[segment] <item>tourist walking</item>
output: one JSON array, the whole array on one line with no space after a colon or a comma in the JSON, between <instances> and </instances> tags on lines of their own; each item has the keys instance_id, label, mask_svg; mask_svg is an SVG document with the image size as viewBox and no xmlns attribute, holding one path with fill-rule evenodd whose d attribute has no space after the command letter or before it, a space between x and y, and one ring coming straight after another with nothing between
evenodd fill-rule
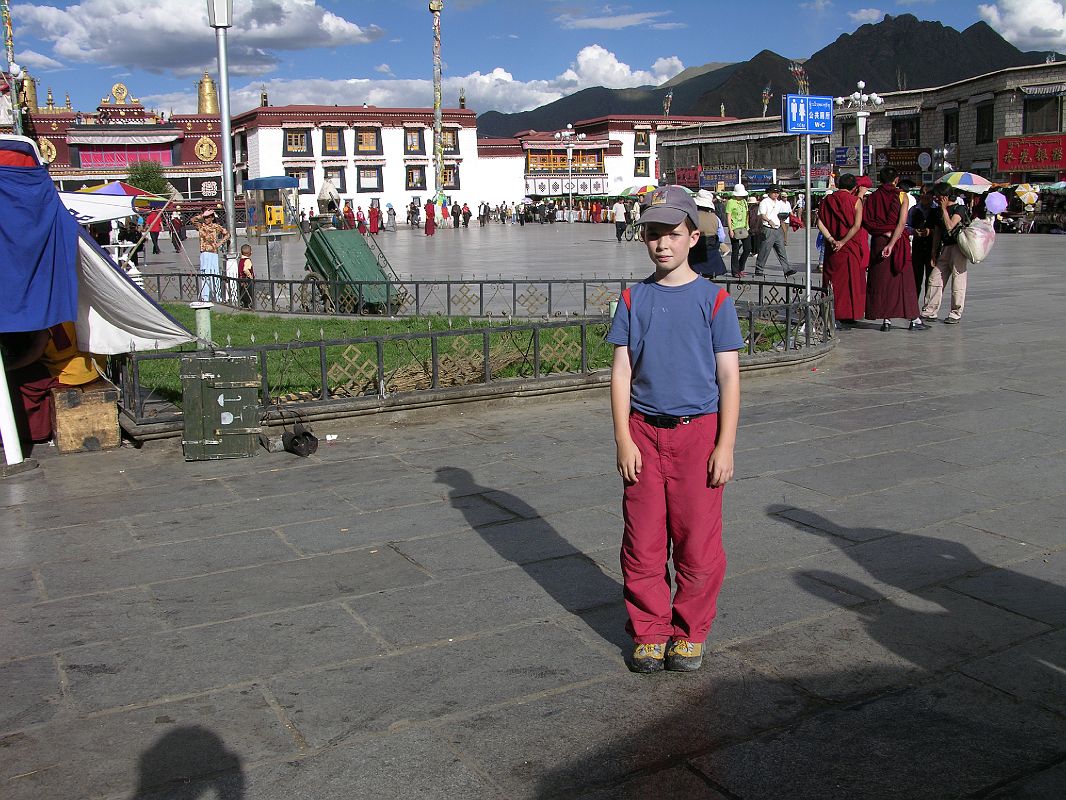
<instances>
[{"instance_id":1,"label":"tourist walking","mask_svg":"<svg viewBox=\"0 0 1066 800\"><path fill-rule=\"evenodd\" d=\"M756 261L755 276L760 277L765 275L764 269L772 251L776 253L781 267L786 277L793 275L797 271L790 266L785 249L783 225L787 223L789 212L781 207L791 208L780 200L780 187L770 186L758 207L758 217L763 238Z\"/></svg>"},{"instance_id":2,"label":"tourist walking","mask_svg":"<svg viewBox=\"0 0 1066 800\"><path fill-rule=\"evenodd\" d=\"M953 203L953 188L945 183L938 183L932 191L936 211L932 216L933 227L932 252L929 263L931 268L926 289L926 302L921 315L931 321L937 320L946 284L951 280L951 308L944 322L948 324L959 324L964 310L968 279L966 258L956 243L958 229L970 222L970 214L966 205Z\"/></svg>"},{"instance_id":3,"label":"tourist walking","mask_svg":"<svg viewBox=\"0 0 1066 800\"><path fill-rule=\"evenodd\" d=\"M733 189L732 196L725 205L731 251L730 256L730 271L733 278L744 278L747 274L744 270L747 260L751 253L751 241L750 230L748 226L748 192L743 184L736 184Z\"/></svg>"},{"instance_id":4,"label":"tourist walking","mask_svg":"<svg viewBox=\"0 0 1066 800\"><path fill-rule=\"evenodd\" d=\"M865 318L869 320L882 319L881 332L891 331L893 317L910 320L910 330L929 330L920 318L910 257L909 239L903 235L906 221L906 204L897 185L898 175L893 167L884 167L879 174L880 186L865 199L862 211L862 223L865 230L871 235Z\"/></svg>"},{"instance_id":5,"label":"tourist walking","mask_svg":"<svg viewBox=\"0 0 1066 800\"><path fill-rule=\"evenodd\" d=\"M625 205L619 197L611 208L611 218L615 226L616 239L620 244L627 225L627 211Z\"/></svg>"},{"instance_id":6,"label":"tourist walking","mask_svg":"<svg viewBox=\"0 0 1066 800\"><path fill-rule=\"evenodd\" d=\"M864 316L867 286L866 275L866 264L863 260L859 238L863 236L862 203L854 193L856 181L854 174L846 173L839 177L836 191L824 197L818 209L818 228L824 240L823 287L832 287L836 325L851 324Z\"/></svg>"},{"instance_id":7,"label":"tourist walking","mask_svg":"<svg viewBox=\"0 0 1066 800\"><path fill-rule=\"evenodd\" d=\"M941 213L940 207L934 205L931 187L924 185L917 203L909 210L907 228L912 232L911 259L919 305L921 304L923 291L933 268L933 236L937 216Z\"/></svg>"}]
</instances>

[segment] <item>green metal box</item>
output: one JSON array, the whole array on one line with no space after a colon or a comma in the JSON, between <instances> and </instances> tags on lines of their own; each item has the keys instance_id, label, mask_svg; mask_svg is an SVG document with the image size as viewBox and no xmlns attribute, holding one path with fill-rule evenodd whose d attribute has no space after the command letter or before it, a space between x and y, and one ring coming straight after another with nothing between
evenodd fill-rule
<instances>
[{"instance_id":1,"label":"green metal box","mask_svg":"<svg viewBox=\"0 0 1066 800\"><path fill-rule=\"evenodd\" d=\"M361 286L357 294L355 287L346 287L334 301L342 307L356 305L360 300L365 305L387 308L391 298L383 283L388 279L363 236L355 230L319 230L312 233L306 249L307 262L312 272L328 282L370 282Z\"/></svg>"},{"instance_id":2,"label":"green metal box","mask_svg":"<svg viewBox=\"0 0 1066 800\"><path fill-rule=\"evenodd\" d=\"M255 456L260 430L259 392L260 382L257 356L220 353L199 353L181 358L184 428L182 441L185 461L193 461Z\"/></svg>"}]
</instances>

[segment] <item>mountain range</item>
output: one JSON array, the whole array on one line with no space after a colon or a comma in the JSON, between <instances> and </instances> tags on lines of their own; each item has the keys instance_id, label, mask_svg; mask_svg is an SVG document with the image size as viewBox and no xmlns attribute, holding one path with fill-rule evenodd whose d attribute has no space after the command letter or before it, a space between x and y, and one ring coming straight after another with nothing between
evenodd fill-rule
<instances>
[{"instance_id":1,"label":"mountain range","mask_svg":"<svg viewBox=\"0 0 1066 800\"><path fill-rule=\"evenodd\" d=\"M812 94L837 96L853 93L857 79L865 80L869 91L885 92L942 85L1000 69L1043 63L1049 54L1042 52L1023 52L1004 39L983 20L961 31L938 22L920 20L911 14L885 16L881 22L861 25L855 32L844 34L803 62ZM672 91L671 116L718 116L724 107L725 115L740 118L761 116L763 89L769 85L774 96L767 113L777 115L780 94L798 92L796 80L790 70L794 61L765 49L747 61L728 64L715 63L689 68L662 85L622 89L590 87L530 111L506 114L490 110L478 116L479 136L508 137L525 130L557 131L569 122L607 115L655 115L663 112L663 98Z\"/></svg>"}]
</instances>

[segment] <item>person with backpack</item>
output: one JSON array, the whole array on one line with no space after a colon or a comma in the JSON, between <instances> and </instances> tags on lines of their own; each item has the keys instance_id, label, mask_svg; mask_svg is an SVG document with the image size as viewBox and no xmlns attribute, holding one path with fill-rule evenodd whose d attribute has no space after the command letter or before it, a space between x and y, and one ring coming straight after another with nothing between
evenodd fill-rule
<instances>
[{"instance_id":1,"label":"person with backpack","mask_svg":"<svg viewBox=\"0 0 1066 800\"><path fill-rule=\"evenodd\" d=\"M937 321L945 288L950 278L951 284L951 308L944 322L948 324L959 324L964 309L967 284L967 259L956 243L957 235L971 220L968 206L955 203L953 197L955 190L948 183L938 183L933 188L934 207L937 211L932 216L933 227L931 268L926 287L926 301L921 316L928 321Z\"/></svg>"},{"instance_id":2,"label":"person with backpack","mask_svg":"<svg viewBox=\"0 0 1066 800\"><path fill-rule=\"evenodd\" d=\"M725 485L733 477L734 449L740 406L739 350L745 346L734 305L725 289L700 278L689 265L690 254L700 237L698 208L685 189L677 185L656 189L638 222L655 274L623 291L607 340L615 346L611 378L611 405L616 447L616 467L623 480L624 529L620 556L624 596L634 648L628 666L636 673L699 670L727 565L722 542L722 498ZM671 554L676 574L672 588L667 564Z\"/></svg>"}]
</instances>

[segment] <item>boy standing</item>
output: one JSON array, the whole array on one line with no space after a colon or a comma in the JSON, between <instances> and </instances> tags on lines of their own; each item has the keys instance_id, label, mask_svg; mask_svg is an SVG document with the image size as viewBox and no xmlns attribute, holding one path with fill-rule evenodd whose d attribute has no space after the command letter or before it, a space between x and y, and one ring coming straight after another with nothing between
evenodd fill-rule
<instances>
[{"instance_id":1,"label":"boy standing","mask_svg":"<svg viewBox=\"0 0 1066 800\"><path fill-rule=\"evenodd\" d=\"M252 249L250 245L246 244L241 247L237 268L239 293L239 303L242 308L252 308L254 299L253 289L254 285L254 272L252 258Z\"/></svg>"},{"instance_id":2,"label":"boy standing","mask_svg":"<svg viewBox=\"0 0 1066 800\"><path fill-rule=\"evenodd\" d=\"M643 238L656 273L623 293L607 340L616 346L612 370L611 401L619 472L624 482L623 509L625 522L621 558L629 632L636 644L630 666L634 672L693 671L701 667L704 643L716 612L716 600L724 578L726 558L722 545L722 492L733 473L733 455L740 403L738 351L744 344L733 303L726 291L697 276L689 264L689 251L699 239L699 216L695 203L682 187L668 186L655 190L640 220ZM676 593L672 600L667 563L670 544L676 573Z\"/></svg>"}]
</instances>

